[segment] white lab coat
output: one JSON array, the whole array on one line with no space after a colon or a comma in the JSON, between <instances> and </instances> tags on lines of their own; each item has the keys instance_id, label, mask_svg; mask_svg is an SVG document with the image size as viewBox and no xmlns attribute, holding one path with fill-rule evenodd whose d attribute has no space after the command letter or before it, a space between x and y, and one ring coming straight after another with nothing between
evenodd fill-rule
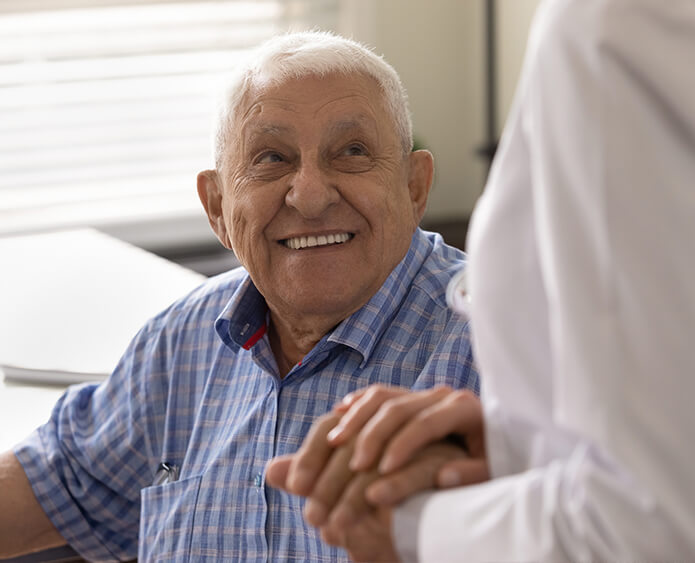
<instances>
[{"instance_id":1,"label":"white lab coat","mask_svg":"<svg viewBox=\"0 0 695 563\"><path fill-rule=\"evenodd\" d=\"M493 480L485 484L414 497L394 513L396 541L405 560L442 561L695 561L695 0L559 0L542 3L535 17L516 99L484 194L475 211L469 241L470 265L468 277L475 348L481 371L487 445Z\"/></svg>"}]
</instances>

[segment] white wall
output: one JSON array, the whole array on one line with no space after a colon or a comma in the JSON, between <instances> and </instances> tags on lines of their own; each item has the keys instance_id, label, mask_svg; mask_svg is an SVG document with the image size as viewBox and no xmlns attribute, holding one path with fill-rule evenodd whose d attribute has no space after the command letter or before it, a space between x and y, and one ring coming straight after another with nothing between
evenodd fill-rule
<instances>
[{"instance_id":1,"label":"white wall","mask_svg":"<svg viewBox=\"0 0 695 563\"><path fill-rule=\"evenodd\" d=\"M484 23L484 0L341 0L342 19L339 31L371 46L397 69L409 94L415 135L435 156L435 182L426 218L441 220L468 216L483 188L486 172L486 163L474 153L485 140L484 59L485 30ZM538 0L498 0L498 41L499 87L498 106L500 123L506 114L516 81L525 43L527 27Z\"/></svg>"},{"instance_id":2,"label":"white wall","mask_svg":"<svg viewBox=\"0 0 695 563\"><path fill-rule=\"evenodd\" d=\"M517 83L523 59L529 27L539 0L498 0L497 21L497 43L498 47L497 60L498 70L497 74L498 84L498 112L500 129L508 113Z\"/></svg>"}]
</instances>

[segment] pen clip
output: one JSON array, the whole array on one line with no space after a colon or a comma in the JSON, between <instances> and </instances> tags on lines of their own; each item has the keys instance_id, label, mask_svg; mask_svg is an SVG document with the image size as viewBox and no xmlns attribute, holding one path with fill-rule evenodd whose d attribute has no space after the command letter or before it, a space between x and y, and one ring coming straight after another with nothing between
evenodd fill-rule
<instances>
[{"instance_id":1,"label":"pen clip","mask_svg":"<svg viewBox=\"0 0 695 563\"><path fill-rule=\"evenodd\" d=\"M157 468L152 485L156 486L177 481L179 477L179 471L177 466L168 462L161 462Z\"/></svg>"}]
</instances>

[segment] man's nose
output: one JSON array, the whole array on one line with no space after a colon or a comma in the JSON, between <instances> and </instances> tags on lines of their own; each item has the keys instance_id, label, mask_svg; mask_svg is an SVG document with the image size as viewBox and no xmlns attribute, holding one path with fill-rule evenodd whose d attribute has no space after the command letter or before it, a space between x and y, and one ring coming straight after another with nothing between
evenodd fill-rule
<instances>
[{"instance_id":1,"label":"man's nose","mask_svg":"<svg viewBox=\"0 0 695 563\"><path fill-rule=\"evenodd\" d=\"M291 184L285 198L286 205L295 209L305 218L310 219L318 218L332 205L339 201L340 195L333 180L326 171L321 169L319 163L306 161L301 163L297 171L291 179Z\"/></svg>"}]
</instances>

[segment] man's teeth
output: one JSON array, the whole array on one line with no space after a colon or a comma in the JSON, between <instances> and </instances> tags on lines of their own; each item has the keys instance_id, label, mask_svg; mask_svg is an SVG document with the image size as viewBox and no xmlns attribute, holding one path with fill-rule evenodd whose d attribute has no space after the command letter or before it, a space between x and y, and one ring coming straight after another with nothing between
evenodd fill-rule
<instances>
[{"instance_id":1,"label":"man's teeth","mask_svg":"<svg viewBox=\"0 0 695 563\"><path fill-rule=\"evenodd\" d=\"M334 234L314 236L305 236L286 239L284 242L287 247L291 249L298 249L344 243L350 239L351 235L347 233L342 233L340 234Z\"/></svg>"}]
</instances>

